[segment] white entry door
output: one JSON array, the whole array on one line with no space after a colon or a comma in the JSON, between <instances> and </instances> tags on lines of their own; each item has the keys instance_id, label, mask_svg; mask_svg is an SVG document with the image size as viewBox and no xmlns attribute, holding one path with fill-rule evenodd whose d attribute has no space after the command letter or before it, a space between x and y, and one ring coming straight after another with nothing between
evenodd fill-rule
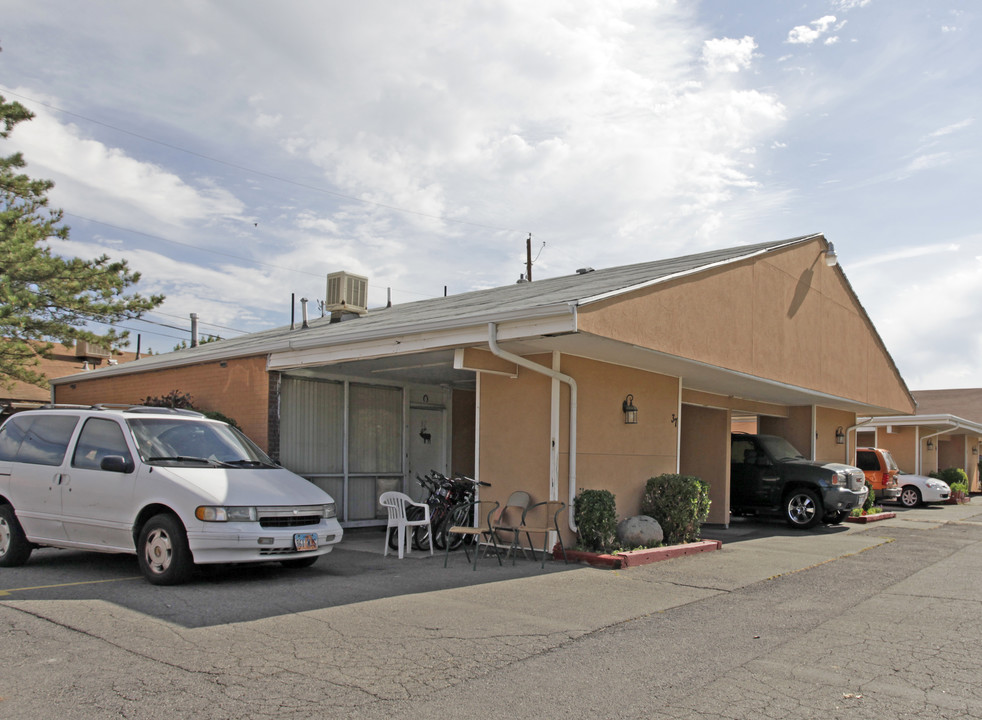
<instances>
[{"instance_id":1,"label":"white entry door","mask_svg":"<svg viewBox=\"0 0 982 720\"><path fill-rule=\"evenodd\" d=\"M408 494L416 500L422 499L426 494L416 480L416 475L423 476L433 470L447 475L446 441L445 426L446 410L442 408L411 406L409 415L408 452Z\"/></svg>"}]
</instances>

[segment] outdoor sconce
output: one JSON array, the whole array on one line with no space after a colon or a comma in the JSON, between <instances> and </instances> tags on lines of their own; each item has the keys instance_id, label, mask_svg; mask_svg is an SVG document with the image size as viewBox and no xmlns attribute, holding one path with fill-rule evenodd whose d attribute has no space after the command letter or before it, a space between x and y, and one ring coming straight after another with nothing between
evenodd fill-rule
<instances>
[{"instance_id":1,"label":"outdoor sconce","mask_svg":"<svg viewBox=\"0 0 982 720\"><path fill-rule=\"evenodd\" d=\"M972 454L974 455L978 455L979 453L979 451L978 446L973 446L972 450Z\"/></svg>"},{"instance_id":2,"label":"outdoor sconce","mask_svg":"<svg viewBox=\"0 0 982 720\"><path fill-rule=\"evenodd\" d=\"M828 248L825 253L825 261L828 267L833 267L837 265L837 256L835 252L833 243L829 242Z\"/></svg>"},{"instance_id":3,"label":"outdoor sconce","mask_svg":"<svg viewBox=\"0 0 982 720\"><path fill-rule=\"evenodd\" d=\"M637 424L638 408L633 405L633 395L629 393L623 402L622 407L624 415L624 420L625 424Z\"/></svg>"},{"instance_id":4,"label":"outdoor sconce","mask_svg":"<svg viewBox=\"0 0 982 720\"><path fill-rule=\"evenodd\" d=\"M835 436L835 440L836 444L840 445L845 444L845 434L842 426L836 427Z\"/></svg>"},{"instance_id":5,"label":"outdoor sconce","mask_svg":"<svg viewBox=\"0 0 982 720\"><path fill-rule=\"evenodd\" d=\"M927 441L927 448L928 450L932 450L934 449L934 445L933 440L929 439Z\"/></svg>"}]
</instances>

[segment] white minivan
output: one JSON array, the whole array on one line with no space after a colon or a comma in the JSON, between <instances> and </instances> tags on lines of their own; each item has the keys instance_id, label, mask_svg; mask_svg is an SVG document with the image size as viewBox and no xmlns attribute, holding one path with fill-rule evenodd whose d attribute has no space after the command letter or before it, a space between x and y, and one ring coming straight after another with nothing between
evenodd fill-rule
<instances>
[{"instance_id":1,"label":"white minivan","mask_svg":"<svg viewBox=\"0 0 982 720\"><path fill-rule=\"evenodd\" d=\"M0 428L0 566L23 565L35 547L45 546L115 553L135 553L144 576L155 585L177 584L188 580L195 564L277 561L288 567L308 567L343 539L333 498L314 484L278 465L236 428L193 411L141 406L96 406L52 406L14 414Z\"/></svg>"}]
</instances>

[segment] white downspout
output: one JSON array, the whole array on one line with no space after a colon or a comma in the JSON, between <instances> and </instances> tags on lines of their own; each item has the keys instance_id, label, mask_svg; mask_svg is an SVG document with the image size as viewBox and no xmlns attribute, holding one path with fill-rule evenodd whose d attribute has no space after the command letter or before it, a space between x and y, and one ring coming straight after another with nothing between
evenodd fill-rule
<instances>
[{"instance_id":1,"label":"white downspout","mask_svg":"<svg viewBox=\"0 0 982 720\"><path fill-rule=\"evenodd\" d=\"M488 326L488 334L489 348L494 355L517 365L567 384L570 388L569 429L569 460L568 464L569 472L568 521L571 531L577 532L574 516L574 502L576 494L576 464L577 394L577 388L576 381L571 377L553 369L540 365L520 356L501 349L497 343L497 324L492 322Z\"/></svg>"}]
</instances>

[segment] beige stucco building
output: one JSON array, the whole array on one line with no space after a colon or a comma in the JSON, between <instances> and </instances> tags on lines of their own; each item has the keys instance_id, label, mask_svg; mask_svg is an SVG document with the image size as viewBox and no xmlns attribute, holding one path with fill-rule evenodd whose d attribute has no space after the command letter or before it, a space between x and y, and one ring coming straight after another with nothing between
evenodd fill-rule
<instances>
[{"instance_id":1,"label":"beige stucco building","mask_svg":"<svg viewBox=\"0 0 982 720\"><path fill-rule=\"evenodd\" d=\"M860 444L888 449L902 471L925 475L949 468L961 468L967 473L970 492L982 492L979 463L982 446L982 388L913 391L916 405L916 415L910 416L863 418L859 432Z\"/></svg>"},{"instance_id":2,"label":"beige stucco building","mask_svg":"<svg viewBox=\"0 0 982 720\"><path fill-rule=\"evenodd\" d=\"M347 526L378 524L377 494L393 487L415 492L414 475L433 469L466 473L492 484L483 495L501 501L514 489L527 489L535 500L559 499L568 503L583 488L606 488L615 493L619 515L636 514L645 480L666 471L697 475L711 484L711 523L729 523L729 434L737 420L791 440L805 455L820 461L848 461L854 457L857 417L912 414L915 404L890 356L821 235L737 247L673 259L594 271L362 312L337 322L326 316L302 328L279 328L53 381L55 401L75 403L130 402L176 390L191 394L199 408L224 412L285 465L329 490L337 500ZM637 407L637 424L625 424L625 400ZM571 511L562 530L571 536Z\"/></svg>"}]
</instances>

